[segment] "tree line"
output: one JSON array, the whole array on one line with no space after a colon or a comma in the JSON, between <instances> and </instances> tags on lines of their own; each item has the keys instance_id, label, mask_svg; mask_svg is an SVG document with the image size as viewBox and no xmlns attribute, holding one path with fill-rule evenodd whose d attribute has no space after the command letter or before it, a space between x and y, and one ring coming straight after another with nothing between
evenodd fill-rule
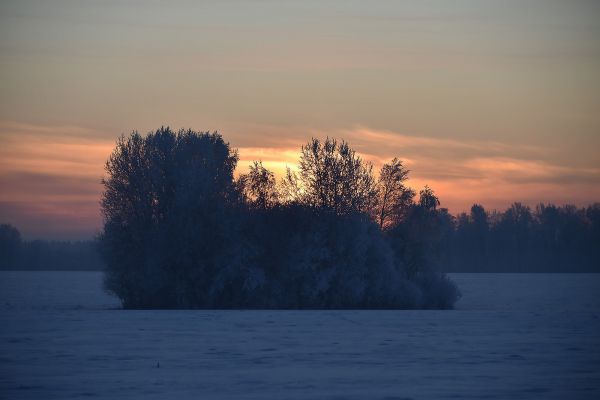
<instances>
[{"instance_id":1,"label":"tree line","mask_svg":"<svg viewBox=\"0 0 600 400\"><path fill-rule=\"evenodd\" d=\"M578 208L572 205L558 206L551 204L538 204L534 209L515 202L507 210L487 212L482 205L474 204L469 213L461 213L455 216L449 214L441 207L438 212L440 221L436 224L442 231L436 246L438 255L432 258L439 269L448 272L600 272L600 203ZM93 240L71 241L23 240L19 231L10 224L0 224L0 270L103 270L105 265L97 250L98 244ZM376 217L378 224L386 230L390 225L389 210L381 209ZM261 207L266 207L276 199L272 193L257 200ZM260 179L275 179L270 175L266 174ZM407 207L398 207L397 211Z\"/></svg>"},{"instance_id":2,"label":"tree line","mask_svg":"<svg viewBox=\"0 0 600 400\"><path fill-rule=\"evenodd\" d=\"M18 229L9 224L0 224L0 270L100 270L104 268L104 264L99 255L96 241L69 241L23 240Z\"/></svg>"},{"instance_id":3,"label":"tree line","mask_svg":"<svg viewBox=\"0 0 600 400\"><path fill-rule=\"evenodd\" d=\"M440 243L442 257L438 261L444 270L458 272L600 272L600 203L578 208L572 205L558 206L551 204L539 204L533 209L520 203L515 203L503 212L488 212L480 205L474 204L469 213L462 213L448 221L449 225Z\"/></svg>"}]
</instances>

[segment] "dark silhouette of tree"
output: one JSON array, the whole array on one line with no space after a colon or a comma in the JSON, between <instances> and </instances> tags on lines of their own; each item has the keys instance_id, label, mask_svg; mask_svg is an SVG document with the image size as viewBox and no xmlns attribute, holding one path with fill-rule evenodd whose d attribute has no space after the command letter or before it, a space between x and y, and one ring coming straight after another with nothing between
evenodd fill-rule
<instances>
[{"instance_id":1,"label":"dark silhouette of tree","mask_svg":"<svg viewBox=\"0 0 600 400\"><path fill-rule=\"evenodd\" d=\"M470 216L472 221L475 225L480 227L483 229L488 229L488 216L483 206L478 204L474 204L471 208L470 212Z\"/></svg>"},{"instance_id":2,"label":"dark silhouette of tree","mask_svg":"<svg viewBox=\"0 0 600 400\"><path fill-rule=\"evenodd\" d=\"M513 256L511 264L516 266L518 271L523 271L525 267L525 253L528 248L530 237L531 227L533 220L530 208L518 202L513 204L510 208L505 211L499 223L498 229L503 233L504 242L504 246Z\"/></svg>"},{"instance_id":3,"label":"dark silhouette of tree","mask_svg":"<svg viewBox=\"0 0 600 400\"><path fill-rule=\"evenodd\" d=\"M286 167L286 174L281 180L279 187L279 199L281 203L288 204L301 204L305 200L304 196L299 179L297 174L288 167Z\"/></svg>"},{"instance_id":4,"label":"dark silhouette of tree","mask_svg":"<svg viewBox=\"0 0 600 400\"><path fill-rule=\"evenodd\" d=\"M426 185L419 193L419 204L424 210L429 211L435 211L440 204L440 202L438 198L435 194L433 190Z\"/></svg>"},{"instance_id":5,"label":"dark silhouette of tree","mask_svg":"<svg viewBox=\"0 0 600 400\"><path fill-rule=\"evenodd\" d=\"M600 203L596 203L585 208L585 217L588 222L588 234L586 240L582 240L585 244L585 249L589 251L589 259L596 263L597 271L600 271Z\"/></svg>"},{"instance_id":6,"label":"dark silhouette of tree","mask_svg":"<svg viewBox=\"0 0 600 400\"><path fill-rule=\"evenodd\" d=\"M107 266L105 283L107 288L121 298L125 307L192 307L209 304L208 299L219 297L214 292L227 290L223 274L235 266L236 252L234 213L240 197L233 179L233 174L237 161L237 153L216 133L202 133L184 129L176 133L167 128L162 128L143 137L136 132L127 137L121 137L106 164L107 177L103 181L105 188L101 203L104 220L104 230L100 238L101 247Z\"/></svg>"},{"instance_id":7,"label":"dark silhouette of tree","mask_svg":"<svg viewBox=\"0 0 600 400\"><path fill-rule=\"evenodd\" d=\"M409 279L413 279L421 273L427 273L439 267L444 245L453 229L453 219L445 208L438 209L440 202L433 190L426 186L420 193L419 202L413 205L408 209L404 218L389 231L388 235L398 256L405 265Z\"/></svg>"},{"instance_id":8,"label":"dark silhouette of tree","mask_svg":"<svg viewBox=\"0 0 600 400\"><path fill-rule=\"evenodd\" d=\"M448 254L447 257L457 256L457 260L445 261L455 263L459 262L471 265L480 265L484 267L486 258L488 254L489 240L489 220L488 215L483 206L476 204L471 207L470 214L462 213L457 216L455 220L455 231L450 233L450 238L447 240L445 249Z\"/></svg>"},{"instance_id":9,"label":"dark silhouette of tree","mask_svg":"<svg viewBox=\"0 0 600 400\"><path fill-rule=\"evenodd\" d=\"M413 190L405 186L404 183L408 178L409 169L404 168L402 162L398 158L394 158L390 163L383 165L377 182L378 198L376 217L378 223L381 229L387 229L403 219L412 204L415 193Z\"/></svg>"},{"instance_id":10,"label":"dark silhouette of tree","mask_svg":"<svg viewBox=\"0 0 600 400\"><path fill-rule=\"evenodd\" d=\"M238 180L245 197L251 206L263 209L271 208L278 203L279 197L274 174L263 166L261 161L254 161L249 168L249 172L240 176Z\"/></svg>"},{"instance_id":11,"label":"dark silhouette of tree","mask_svg":"<svg viewBox=\"0 0 600 400\"><path fill-rule=\"evenodd\" d=\"M599 223L594 214L598 209L598 204L584 208L577 208L571 205L559 206L548 204L538 204L534 210L520 203L515 203L505 211L488 213L479 205L473 205L470 215L462 214L457 217L454 228L445 245L446 253L441 263L446 271L517 272L587 272L600 271L600 260L598 249L600 242L597 233Z\"/></svg>"},{"instance_id":12,"label":"dark silhouette of tree","mask_svg":"<svg viewBox=\"0 0 600 400\"><path fill-rule=\"evenodd\" d=\"M0 269L7 269L15 267L21 250L22 241L20 232L13 226L9 224L0 224Z\"/></svg>"},{"instance_id":13,"label":"dark silhouette of tree","mask_svg":"<svg viewBox=\"0 0 600 400\"><path fill-rule=\"evenodd\" d=\"M353 213L369 213L373 210L376 200L377 193L374 178L372 174L372 165L363 161L347 143L343 141L339 143L334 139L328 138L323 141L313 138L308 144L302 147L299 163L299 171L298 175L288 170L284 185L286 194L294 196L291 200L317 208L332 211L340 215L345 215Z\"/></svg>"}]
</instances>

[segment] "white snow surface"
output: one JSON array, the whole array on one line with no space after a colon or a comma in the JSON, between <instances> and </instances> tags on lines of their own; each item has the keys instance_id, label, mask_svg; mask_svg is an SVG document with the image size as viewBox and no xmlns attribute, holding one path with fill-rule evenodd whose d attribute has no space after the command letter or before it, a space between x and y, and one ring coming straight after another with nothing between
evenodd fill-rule
<instances>
[{"instance_id":1,"label":"white snow surface","mask_svg":"<svg viewBox=\"0 0 600 400\"><path fill-rule=\"evenodd\" d=\"M61 399L84 398L119 399L564 399L600 399L600 274L450 274L464 294L454 311L331 311L217 310L145 311L120 309L118 301L101 290L102 274L98 272L0 272L0 399Z\"/></svg>"}]
</instances>

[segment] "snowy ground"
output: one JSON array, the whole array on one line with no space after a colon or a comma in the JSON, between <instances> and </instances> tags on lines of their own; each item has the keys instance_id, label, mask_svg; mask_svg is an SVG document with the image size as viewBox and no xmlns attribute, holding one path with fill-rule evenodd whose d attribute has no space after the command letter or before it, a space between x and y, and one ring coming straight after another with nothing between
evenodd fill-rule
<instances>
[{"instance_id":1,"label":"snowy ground","mask_svg":"<svg viewBox=\"0 0 600 400\"><path fill-rule=\"evenodd\" d=\"M193 399L334 399L555 398L559 399L600 398L600 275L580 274L451 274L464 294L455 311L119 311L117 301L100 291L101 275L95 272L0 272L0 398L13 399L94 398Z\"/></svg>"}]
</instances>

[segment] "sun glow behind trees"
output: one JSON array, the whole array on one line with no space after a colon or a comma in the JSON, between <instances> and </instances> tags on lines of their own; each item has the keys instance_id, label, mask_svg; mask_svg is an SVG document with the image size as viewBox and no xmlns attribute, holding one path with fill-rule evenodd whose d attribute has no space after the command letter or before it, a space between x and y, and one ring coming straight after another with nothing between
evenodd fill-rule
<instances>
[{"instance_id":1,"label":"sun glow behind trees","mask_svg":"<svg viewBox=\"0 0 600 400\"><path fill-rule=\"evenodd\" d=\"M596 200L600 194L600 187L597 183L600 172L593 168L575 168L568 165L558 165L556 160L546 159L557 152L541 146L514 146L506 144L475 141L444 140L404 135L396 132L360 128L344 130L320 131L312 129L294 133L294 139L287 138L291 133L285 128L266 130L281 139L280 144L273 139L262 142L264 128L257 127L243 135L229 128L225 132L239 152L239 160L235 175L245 174L253 160L260 160L279 180L286 175L286 167L297 172L298 150L310 136L324 140L328 134L349 141L363 160L373 163L376 172L393 157L400 156L405 167L411 170L411 178L406 185L417 193L426 183L433 187L452 213L467 211L473 203L483 204L488 210L504 209L517 200L532 207L541 202L584 206ZM0 182L6 189L0 195L0 220L18 226L26 239L42 238L79 240L91 238L100 231L101 219L97 200L101 192L100 180L103 175L102 166L114 144L114 133L73 126L45 126L0 123ZM246 136L255 137L251 144Z\"/></svg>"}]
</instances>

